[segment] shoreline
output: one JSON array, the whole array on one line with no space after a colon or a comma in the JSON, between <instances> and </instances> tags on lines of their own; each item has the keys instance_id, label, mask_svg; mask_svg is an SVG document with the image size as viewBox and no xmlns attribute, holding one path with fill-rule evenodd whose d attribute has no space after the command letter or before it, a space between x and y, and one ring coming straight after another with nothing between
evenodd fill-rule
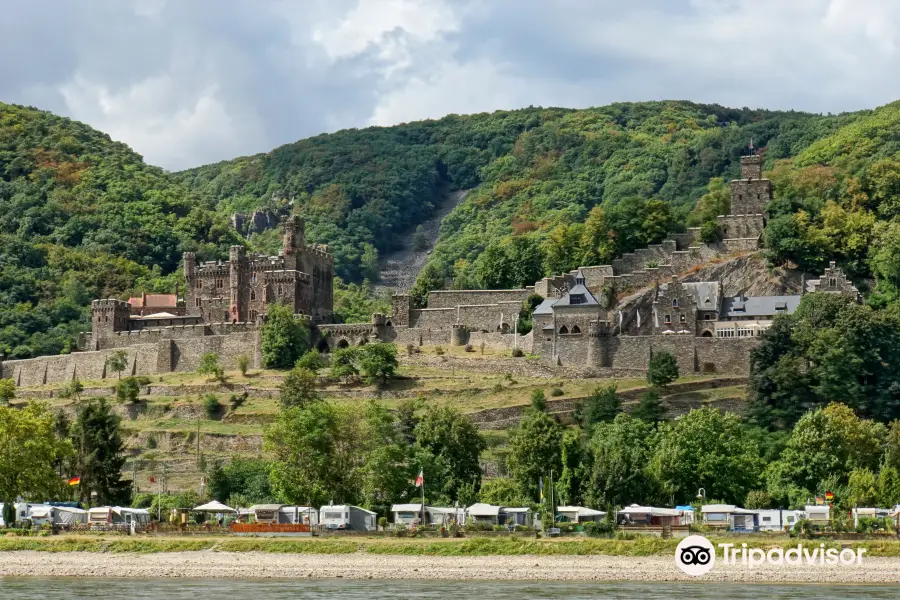
<instances>
[{"instance_id":1,"label":"shoreline","mask_svg":"<svg viewBox=\"0 0 900 600\"><path fill-rule=\"evenodd\" d=\"M862 564L849 566L763 566L751 570L740 565L717 565L712 572L701 577L689 577L679 570L670 556L631 557L594 555L590 556L423 556L355 554L280 554L261 552L226 552L206 550L147 554L123 553L12 551L0 553L0 577L48 577L272 579L430 580L639 582L717 582L817 584L900 584L900 557L866 557Z\"/></svg>"}]
</instances>

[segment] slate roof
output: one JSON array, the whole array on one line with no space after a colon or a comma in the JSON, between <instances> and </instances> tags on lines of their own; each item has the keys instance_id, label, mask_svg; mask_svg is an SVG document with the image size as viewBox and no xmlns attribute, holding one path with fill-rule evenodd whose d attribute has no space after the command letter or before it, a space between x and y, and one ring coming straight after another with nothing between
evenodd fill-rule
<instances>
[{"instance_id":1,"label":"slate roof","mask_svg":"<svg viewBox=\"0 0 900 600\"><path fill-rule=\"evenodd\" d=\"M745 317L771 317L777 314L788 313L793 313L799 305L801 298L799 294L789 296L768 296L750 297L742 296L725 298L723 304L721 312L722 317L738 318Z\"/></svg>"},{"instance_id":2,"label":"slate roof","mask_svg":"<svg viewBox=\"0 0 900 600\"><path fill-rule=\"evenodd\" d=\"M552 314L553 310L552 309L554 302L554 298L545 298L542 302L538 307L536 307L532 314L535 315L548 314Z\"/></svg>"},{"instance_id":3,"label":"slate roof","mask_svg":"<svg viewBox=\"0 0 900 600\"><path fill-rule=\"evenodd\" d=\"M588 289L584 285L578 284L568 291L565 295L552 305L554 310L558 308L576 306L574 307L591 306L599 306L599 304ZM573 303L571 296L584 296L584 302Z\"/></svg>"}]
</instances>

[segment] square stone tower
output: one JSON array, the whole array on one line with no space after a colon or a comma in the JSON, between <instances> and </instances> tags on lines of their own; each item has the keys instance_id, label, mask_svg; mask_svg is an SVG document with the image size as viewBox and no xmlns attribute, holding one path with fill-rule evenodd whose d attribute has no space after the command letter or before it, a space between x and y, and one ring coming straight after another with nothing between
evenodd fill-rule
<instances>
[{"instance_id":1,"label":"square stone tower","mask_svg":"<svg viewBox=\"0 0 900 600\"><path fill-rule=\"evenodd\" d=\"M762 178L762 157L757 154L741 157L741 178L730 181L731 203L731 215L755 215L762 214L764 207L773 199L772 185L770 180Z\"/></svg>"}]
</instances>

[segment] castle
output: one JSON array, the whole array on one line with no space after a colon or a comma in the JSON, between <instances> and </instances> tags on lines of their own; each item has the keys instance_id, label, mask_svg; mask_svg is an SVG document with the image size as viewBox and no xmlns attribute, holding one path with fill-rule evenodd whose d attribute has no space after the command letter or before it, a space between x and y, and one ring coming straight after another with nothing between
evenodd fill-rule
<instances>
[{"instance_id":1,"label":"castle","mask_svg":"<svg viewBox=\"0 0 900 600\"><path fill-rule=\"evenodd\" d=\"M197 263L194 253L184 253L185 295L143 295L128 302L112 299L92 301L92 331L82 336L80 351L70 355L0 362L0 372L20 386L108 377L107 354L125 348L128 358L127 375L196 370L202 355L214 351L227 369L245 354L253 368L261 367L260 330L268 304L280 302L308 320L320 352L380 340L406 345L482 345L534 354L546 365L584 373L607 374L645 370L653 353L663 349L676 355L681 373L747 374L750 352L777 314L794 312L805 292L829 292L859 298L859 293L833 261L818 280L806 281L799 295L747 296L740 289L728 294L723 281L684 281L684 273L723 258L758 251L765 225L764 208L772 199L772 183L762 177L762 158L754 153L741 159L741 177L730 182L731 211L718 217L720 239L712 243L701 242L696 228L612 261L612 265L584 266L569 273L542 279L529 287L506 290L431 290L427 308L413 308L408 294L393 295L391 315L374 314L370 323L333 324L333 259L325 246L306 244L303 220L295 216L283 218L282 250L278 256L248 255L243 245L231 247L228 261ZM523 303L535 294L542 300L532 313L532 331L524 336L515 332Z\"/></svg>"}]
</instances>

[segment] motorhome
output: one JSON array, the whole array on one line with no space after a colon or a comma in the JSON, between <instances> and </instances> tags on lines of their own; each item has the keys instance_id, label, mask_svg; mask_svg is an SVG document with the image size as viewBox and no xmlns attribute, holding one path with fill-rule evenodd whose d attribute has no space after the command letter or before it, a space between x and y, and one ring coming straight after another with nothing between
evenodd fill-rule
<instances>
[{"instance_id":1,"label":"motorhome","mask_svg":"<svg viewBox=\"0 0 900 600\"><path fill-rule=\"evenodd\" d=\"M329 505L320 507L319 521L326 529L341 530L366 531L374 531L377 525L376 520L377 514L357 506L347 505Z\"/></svg>"}]
</instances>

